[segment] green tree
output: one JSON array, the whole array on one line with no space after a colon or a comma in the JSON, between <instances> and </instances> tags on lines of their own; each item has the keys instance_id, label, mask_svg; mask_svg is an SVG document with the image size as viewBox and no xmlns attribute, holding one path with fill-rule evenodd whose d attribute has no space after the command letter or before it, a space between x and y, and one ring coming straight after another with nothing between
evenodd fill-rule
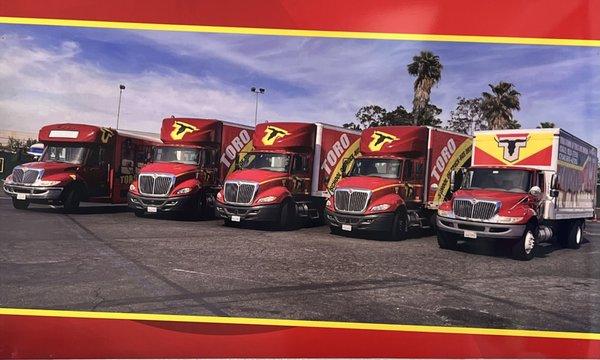
<instances>
[{"instance_id":1,"label":"green tree","mask_svg":"<svg viewBox=\"0 0 600 360\"><path fill-rule=\"evenodd\" d=\"M466 134L472 135L474 131L486 129L483 119L481 107L482 99L480 98L471 98L457 97L458 102L455 110L451 111L449 120L446 129Z\"/></svg>"},{"instance_id":2,"label":"green tree","mask_svg":"<svg viewBox=\"0 0 600 360\"><path fill-rule=\"evenodd\" d=\"M438 56L428 51L421 51L420 54L413 57L413 61L406 66L409 74L416 77L414 84L413 108L412 112L413 118L413 124L419 124L421 117L425 117L429 115L427 109L430 98L431 90L434 85L440 81L443 67Z\"/></svg>"},{"instance_id":3,"label":"green tree","mask_svg":"<svg viewBox=\"0 0 600 360\"><path fill-rule=\"evenodd\" d=\"M392 111L388 111L383 107L376 105L368 105L359 109L355 116L356 118L356 122L351 122L343 124L344 127L349 129L360 130L372 127L385 126L412 125L412 115L402 106L398 106ZM434 119L431 123L435 123ZM436 116L440 114L437 112ZM442 111L438 109L440 113Z\"/></svg>"},{"instance_id":4,"label":"green tree","mask_svg":"<svg viewBox=\"0 0 600 360\"><path fill-rule=\"evenodd\" d=\"M540 125L536 127L539 128L555 128L555 123L551 122L540 122Z\"/></svg>"},{"instance_id":5,"label":"green tree","mask_svg":"<svg viewBox=\"0 0 600 360\"><path fill-rule=\"evenodd\" d=\"M516 90L513 84L502 81L496 85L488 84L492 91L491 93L485 92L482 93L482 99L481 108L484 120L488 129L502 129L519 128L520 126L513 116L513 111L520 111L520 103L519 98L521 94Z\"/></svg>"},{"instance_id":6,"label":"green tree","mask_svg":"<svg viewBox=\"0 0 600 360\"><path fill-rule=\"evenodd\" d=\"M3 147L8 150L13 152L17 152L23 150L28 150L31 145L36 144L37 140L29 138L30 139L24 140L12 137L9 137L8 140L7 145Z\"/></svg>"}]
</instances>

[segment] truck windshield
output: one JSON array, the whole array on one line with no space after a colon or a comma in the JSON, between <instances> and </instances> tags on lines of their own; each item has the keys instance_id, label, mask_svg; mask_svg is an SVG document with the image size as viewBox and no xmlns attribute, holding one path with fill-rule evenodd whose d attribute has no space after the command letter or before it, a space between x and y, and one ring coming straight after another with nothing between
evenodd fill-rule
<instances>
[{"instance_id":1,"label":"truck windshield","mask_svg":"<svg viewBox=\"0 0 600 360\"><path fill-rule=\"evenodd\" d=\"M290 154L268 153L256 152L258 153L247 153L245 157L240 157L241 160L239 165L240 169L257 169L274 171L279 172L288 172L290 164Z\"/></svg>"},{"instance_id":2,"label":"truck windshield","mask_svg":"<svg viewBox=\"0 0 600 360\"><path fill-rule=\"evenodd\" d=\"M82 164L85 158L89 148L79 146L59 145L50 145L45 148L42 156L41 161L46 162L62 162L76 164Z\"/></svg>"},{"instance_id":3,"label":"truck windshield","mask_svg":"<svg viewBox=\"0 0 600 360\"><path fill-rule=\"evenodd\" d=\"M398 178L400 173L401 165L402 161L395 159L367 158L357 158L348 176L369 176L387 178Z\"/></svg>"},{"instance_id":4,"label":"truck windshield","mask_svg":"<svg viewBox=\"0 0 600 360\"><path fill-rule=\"evenodd\" d=\"M196 148L174 147L158 147L154 149L153 160L155 162L175 162L189 164L198 164L200 159L201 149Z\"/></svg>"},{"instance_id":5,"label":"truck windshield","mask_svg":"<svg viewBox=\"0 0 600 360\"><path fill-rule=\"evenodd\" d=\"M509 169L470 169L467 173L464 179L462 188L467 189L483 189L498 190L512 192L525 193L529 191L530 185L530 172L525 170Z\"/></svg>"}]
</instances>

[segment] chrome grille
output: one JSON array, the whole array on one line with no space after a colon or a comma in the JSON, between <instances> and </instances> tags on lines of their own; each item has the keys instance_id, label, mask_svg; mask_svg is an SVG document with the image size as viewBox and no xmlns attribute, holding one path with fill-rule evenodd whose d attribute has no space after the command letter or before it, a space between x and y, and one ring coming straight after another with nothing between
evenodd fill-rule
<instances>
[{"instance_id":1,"label":"chrome grille","mask_svg":"<svg viewBox=\"0 0 600 360\"><path fill-rule=\"evenodd\" d=\"M496 215L500 207L500 203L491 201L478 201L466 199L455 199L453 205L453 211L455 215L460 217L467 218L476 219L487 220L491 218Z\"/></svg>"},{"instance_id":2,"label":"chrome grille","mask_svg":"<svg viewBox=\"0 0 600 360\"><path fill-rule=\"evenodd\" d=\"M138 178L138 184L139 190L141 194L150 195L168 195L174 183L175 178L173 175L165 174L140 174Z\"/></svg>"},{"instance_id":3,"label":"chrome grille","mask_svg":"<svg viewBox=\"0 0 600 360\"><path fill-rule=\"evenodd\" d=\"M238 204L249 204L253 201L255 193L259 185L255 183L235 182L226 182L224 188L225 202L229 203Z\"/></svg>"},{"instance_id":4,"label":"chrome grille","mask_svg":"<svg viewBox=\"0 0 600 360\"><path fill-rule=\"evenodd\" d=\"M41 176L42 170L30 169L15 167L12 174L14 182L24 184L31 184L35 182Z\"/></svg>"},{"instance_id":5,"label":"chrome grille","mask_svg":"<svg viewBox=\"0 0 600 360\"><path fill-rule=\"evenodd\" d=\"M366 209L370 196L370 191L360 190L343 189L339 189L335 191L335 208L340 211L347 212L353 212L357 213L362 212Z\"/></svg>"}]
</instances>

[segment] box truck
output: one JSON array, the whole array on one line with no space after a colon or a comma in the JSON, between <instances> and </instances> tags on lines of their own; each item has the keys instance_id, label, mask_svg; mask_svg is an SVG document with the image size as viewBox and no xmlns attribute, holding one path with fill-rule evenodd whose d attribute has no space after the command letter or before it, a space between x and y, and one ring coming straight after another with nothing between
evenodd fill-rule
<instances>
[{"instance_id":1,"label":"box truck","mask_svg":"<svg viewBox=\"0 0 600 360\"><path fill-rule=\"evenodd\" d=\"M353 163L347 175L338 182L332 197L326 204L326 216L333 234L348 234L354 232L372 232L389 239L399 240L405 237L409 228L427 228L435 224L436 207L450 194L450 184L447 175L453 170L458 169L468 162L471 156L472 139L468 136L427 126L391 126L370 128L363 131L360 140L360 156Z\"/></svg>"},{"instance_id":2,"label":"box truck","mask_svg":"<svg viewBox=\"0 0 600 360\"><path fill-rule=\"evenodd\" d=\"M251 152L253 127L213 119L179 118L172 117L163 120L161 130L162 145L155 147L151 162L142 168L137 178L130 186L128 197L128 203L138 217L148 213L185 212L197 217L214 215L215 194L222 188L224 178L233 169L238 152Z\"/></svg>"},{"instance_id":3,"label":"box truck","mask_svg":"<svg viewBox=\"0 0 600 360\"><path fill-rule=\"evenodd\" d=\"M223 218L227 225L237 222L247 221L276 223L279 228L284 229L292 228L303 222L323 222L323 209L332 189L341 177L343 159L350 159L358 154L358 146L359 132L321 123L279 122L258 124L253 137L254 151L239 154L237 169L226 178L224 188L217 196L217 215Z\"/></svg>"},{"instance_id":4,"label":"box truck","mask_svg":"<svg viewBox=\"0 0 600 360\"><path fill-rule=\"evenodd\" d=\"M109 203L125 203L128 189L136 174L149 158L153 146L160 143L158 135L82 124L52 124L41 128L38 139L45 146L39 162L27 163L14 168L12 174L5 179L3 188L6 194L12 197L13 206L18 209L25 209L32 203L62 205L66 212L71 212L78 208L81 201Z\"/></svg>"},{"instance_id":5,"label":"box truck","mask_svg":"<svg viewBox=\"0 0 600 360\"><path fill-rule=\"evenodd\" d=\"M597 151L595 147L561 129L550 129L483 131L475 133L472 166L463 174L454 173L450 180L459 188L453 195L452 199L442 204L438 212L438 241L440 248L455 249L459 240L479 241L487 239L500 239L511 245L512 255L515 259L529 260L533 257L536 244L554 239L566 247L577 248L582 244L585 219L593 219L597 173Z\"/></svg>"}]
</instances>

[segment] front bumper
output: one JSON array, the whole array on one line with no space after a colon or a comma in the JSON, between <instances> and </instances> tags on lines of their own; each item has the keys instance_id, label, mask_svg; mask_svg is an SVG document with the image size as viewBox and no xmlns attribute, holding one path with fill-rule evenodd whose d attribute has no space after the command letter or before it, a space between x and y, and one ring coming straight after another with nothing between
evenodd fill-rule
<instances>
[{"instance_id":1,"label":"front bumper","mask_svg":"<svg viewBox=\"0 0 600 360\"><path fill-rule=\"evenodd\" d=\"M217 201L215 211L217 217L231 220L232 216L239 216L240 221L270 222L279 220L281 213L281 204L277 204L254 206L242 206L226 204Z\"/></svg>"},{"instance_id":2,"label":"front bumper","mask_svg":"<svg viewBox=\"0 0 600 360\"><path fill-rule=\"evenodd\" d=\"M127 199L128 197L128 206L135 210L139 210L148 211L148 207L152 207L156 209L156 212L176 212L188 210L193 210L195 205L197 204L197 198L198 194L189 194L185 196L171 197L156 197L139 195L128 192Z\"/></svg>"},{"instance_id":3,"label":"front bumper","mask_svg":"<svg viewBox=\"0 0 600 360\"><path fill-rule=\"evenodd\" d=\"M356 230L360 231L375 232L384 232L391 231L396 213L387 212L389 213L380 213L365 215L353 215L334 212L327 209L325 211L327 222L332 226L342 228L342 225L349 225L352 227L352 231Z\"/></svg>"},{"instance_id":4,"label":"front bumper","mask_svg":"<svg viewBox=\"0 0 600 360\"><path fill-rule=\"evenodd\" d=\"M60 199L63 191L63 187L47 187L33 186L14 184L7 184L5 183L3 187L4 192L8 195L14 198L20 195L25 196L27 200L40 201L45 202L49 202Z\"/></svg>"},{"instance_id":5,"label":"front bumper","mask_svg":"<svg viewBox=\"0 0 600 360\"><path fill-rule=\"evenodd\" d=\"M520 238L523 234L527 224L504 224L480 222L471 221L452 218L442 217L438 215L437 218L437 223L438 231L444 231L457 234L464 235L465 231L470 231L476 233L477 238L502 239L513 239Z\"/></svg>"}]
</instances>

